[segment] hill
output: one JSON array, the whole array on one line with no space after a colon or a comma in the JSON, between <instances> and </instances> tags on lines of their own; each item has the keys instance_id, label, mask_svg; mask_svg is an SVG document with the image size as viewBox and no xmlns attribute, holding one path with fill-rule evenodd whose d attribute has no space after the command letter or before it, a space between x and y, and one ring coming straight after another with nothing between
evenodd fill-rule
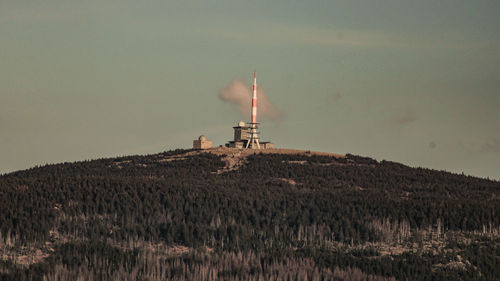
<instances>
[{"instance_id":1,"label":"hill","mask_svg":"<svg viewBox=\"0 0 500 281\"><path fill-rule=\"evenodd\" d=\"M131 156L43 166L0 176L0 280L499 280L500 232L500 182L428 169L414 168L388 161L378 161L360 156L273 149L259 152L222 148L215 148L207 151L179 150L144 156Z\"/></svg>"}]
</instances>

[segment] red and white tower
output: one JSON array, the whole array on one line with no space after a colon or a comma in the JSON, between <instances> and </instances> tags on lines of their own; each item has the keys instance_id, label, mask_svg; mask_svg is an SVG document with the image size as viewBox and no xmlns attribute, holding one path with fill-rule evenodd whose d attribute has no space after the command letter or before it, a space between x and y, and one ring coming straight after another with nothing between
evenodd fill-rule
<instances>
[{"instance_id":1,"label":"red and white tower","mask_svg":"<svg viewBox=\"0 0 500 281\"><path fill-rule=\"evenodd\" d=\"M249 133L250 137L249 140L246 145L246 148L259 149L260 149L259 136L257 118L257 86L256 71L254 71L253 91L252 100L252 104L251 121L249 124Z\"/></svg>"},{"instance_id":2,"label":"red and white tower","mask_svg":"<svg viewBox=\"0 0 500 281\"><path fill-rule=\"evenodd\" d=\"M256 75L256 71L254 71L253 91L252 102L252 108L251 119L251 123L257 123L257 90Z\"/></svg>"}]
</instances>

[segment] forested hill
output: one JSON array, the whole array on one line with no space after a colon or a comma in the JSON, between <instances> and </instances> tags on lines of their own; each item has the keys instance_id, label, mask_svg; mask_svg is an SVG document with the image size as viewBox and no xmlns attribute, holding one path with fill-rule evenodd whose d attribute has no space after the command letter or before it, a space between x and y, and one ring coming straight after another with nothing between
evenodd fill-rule
<instances>
[{"instance_id":1,"label":"forested hill","mask_svg":"<svg viewBox=\"0 0 500 281\"><path fill-rule=\"evenodd\" d=\"M244 153L238 150L217 148L209 151L176 150L148 156L131 156L43 166L0 176L0 280L89 280L500 280L500 182L427 169L407 167L401 164L352 155L333 155L294 151L272 150L267 153Z\"/></svg>"}]
</instances>

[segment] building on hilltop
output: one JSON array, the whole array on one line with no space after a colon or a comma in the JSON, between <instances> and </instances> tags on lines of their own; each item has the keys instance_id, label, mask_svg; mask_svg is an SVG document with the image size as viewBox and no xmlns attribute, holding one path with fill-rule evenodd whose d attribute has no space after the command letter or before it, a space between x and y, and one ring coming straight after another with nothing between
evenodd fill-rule
<instances>
[{"instance_id":1,"label":"building on hilltop","mask_svg":"<svg viewBox=\"0 0 500 281\"><path fill-rule=\"evenodd\" d=\"M258 138L256 142L251 142L251 130L256 130L256 128L251 126L247 126L242 120L236 125L238 126L233 127L234 131L234 139L226 144L226 147L237 148L244 149L242 148L261 149L265 149L274 148L274 144L270 142L258 142Z\"/></svg>"},{"instance_id":2,"label":"building on hilltop","mask_svg":"<svg viewBox=\"0 0 500 281\"><path fill-rule=\"evenodd\" d=\"M244 149L267 149L274 148L274 144L270 142L261 142L260 139L259 123L257 121L257 79L256 72L254 72L253 91L251 103L252 108L251 113L251 121L247 124L241 120L236 126L233 127L234 131L234 139L225 144L226 147ZM207 149L212 147L212 141L207 140L207 138L202 134L197 140L193 140L193 149Z\"/></svg>"},{"instance_id":3,"label":"building on hilltop","mask_svg":"<svg viewBox=\"0 0 500 281\"><path fill-rule=\"evenodd\" d=\"M212 147L212 141L207 140L206 136L202 135L196 140L193 140L193 149L207 149Z\"/></svg>"},{"instance_id":4,"label":"building on hilltop","mask_svg":"<svg viewBox=\"0 0 500 281\"><path fill-rule=\"evenodd\" d=\"M255 70L254 74L253 87L253 91L251 103L251 122L246 125L243 121L240 121L237 126L233 127L234 129L234 140L230 141L226 145L227 147L253 149L266 149L275 147L271 142L260 142L259 131L259 124L257 121L257 80L257 75Z\"/></svg>"}]
</instances>

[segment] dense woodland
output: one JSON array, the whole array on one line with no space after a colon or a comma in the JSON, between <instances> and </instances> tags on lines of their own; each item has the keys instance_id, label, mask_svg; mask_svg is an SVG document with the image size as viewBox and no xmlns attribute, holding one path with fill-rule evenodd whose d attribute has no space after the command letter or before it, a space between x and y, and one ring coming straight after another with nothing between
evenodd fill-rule
<instances>
[{"instance_id":1,"label":"dense woodland","mask_svg":"<svg viewBox=\"0 0 500 281\"><path fill-rule=\"evenodd\" d=\"M192 156L173 158L189 151L176 150L153 155L123 157L43 166L0 176L0 280L130 280L500 280L500 182L421 168L411 168L397 163L350 155L340 158L310 154L255 154L248 157L244 165L234 170L222 172L225 164L218 155L203 153Z\"/></svg>"}]
</instances>

